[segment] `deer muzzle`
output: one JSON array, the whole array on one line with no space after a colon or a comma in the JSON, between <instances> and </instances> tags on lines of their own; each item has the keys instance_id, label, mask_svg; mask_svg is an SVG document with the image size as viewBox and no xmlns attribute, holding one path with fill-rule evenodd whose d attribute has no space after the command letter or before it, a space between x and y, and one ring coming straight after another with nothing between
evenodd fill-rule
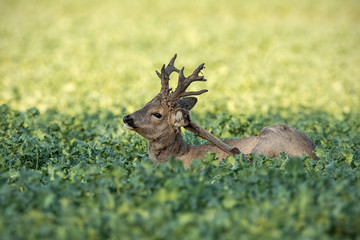
<instances>
[{"instance_id":1,"label":"deer muzzle","mask_svg":"<svg viewBox=\"0 0 360 240\"><path fill-rule=\"evenodd\" d=\"M136 128L137 128L135 124L134 125L134 120L130 115L126 115L125 117L124 115L123 122L126 127L127 128L131 130L135 129Z\"/></svg>"}]
</instances>

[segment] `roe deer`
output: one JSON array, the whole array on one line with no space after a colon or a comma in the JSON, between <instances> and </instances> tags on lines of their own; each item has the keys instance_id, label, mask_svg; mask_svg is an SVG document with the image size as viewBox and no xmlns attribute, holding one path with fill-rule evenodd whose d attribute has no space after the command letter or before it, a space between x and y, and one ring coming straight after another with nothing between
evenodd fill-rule
<instances>
[{"instance_id":1,"label":"roe deer","mask_svg":"<svg viewBox=\"0 0 360 240\"><path fill-rule=\"evenodd\" d=\"M194 159L199 159L204 157L207 152L213 152L217 153L219 161L229 155L234 154L242 153L246 155L252 153L256 155L263 154L270 157L280 156L280 153L284 152L290 156L301 156L304 154L314 159L318 158L312 153L316 146L311 139L302 133L286 125L276 125L264 127L257 136L239 139L230 139L223 142L192 121L190 118L190 111L197 102L197 98L188 96L199 95L208 91L206 90L190 92L185 91L191 83L195 81L206 81L203 76L199 76L200 71L205 67L202 63L190 76L185 77L183 72L185 67L179 70L173 65L177 55L175 54L166 68L164 64L160 74L157 70L156 72L161 81L161 92L157 95L141 109L124 117L123 122L128 129L133 130L144 137L148 142L148 152L149 156L155 163L166 162L169 158L173 157L182 161L184 166L188 167ZM181 127L193 132L197 135L211 142L212 143L196 146L187 144L183 139L181 133ZM179 75L177 88L173 91L169 86L170 74L176 71Z\"/></svg>"}]
</instances>

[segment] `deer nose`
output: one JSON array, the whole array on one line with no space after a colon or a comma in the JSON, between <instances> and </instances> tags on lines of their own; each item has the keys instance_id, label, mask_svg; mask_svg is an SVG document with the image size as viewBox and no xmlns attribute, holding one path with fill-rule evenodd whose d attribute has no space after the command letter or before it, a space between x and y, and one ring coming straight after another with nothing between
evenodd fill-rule
<instances>
[{"instance_id":1,"label":"deer nose","mask_svg":"<svg viewBox=\"0 0 360 240\"><path fill-rule=\"evenodd\" d=\"M123 122L127 124L130 122L134 121L133 120L129 115L127 115L123 117Z\"/></svg>"},{"instance_id":2,"label":"deer nose","mask_svg":"<svg viewBox=\"0 0 360 240\"><path fill-rule=\"evenodd\" d=\"M127 116L124 116L123 120L124 124L125 124L130 127L132 128L136 128L135 124L134 123L134 119L129 115L125 115Z\"/></svg>"}]
</instances>

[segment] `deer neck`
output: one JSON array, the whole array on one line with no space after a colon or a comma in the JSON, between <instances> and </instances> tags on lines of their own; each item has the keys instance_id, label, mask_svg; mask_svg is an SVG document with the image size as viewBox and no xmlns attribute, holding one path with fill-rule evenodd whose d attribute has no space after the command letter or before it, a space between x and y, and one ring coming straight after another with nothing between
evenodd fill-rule
<instances>
[{"instance_id":1,"label":"deer neck","mask_svg":"<svg viewBox=\"0 0 360 240\"><path fill-rule=\"evenodd\" d=\"M174 134L165 135L153 140L148 140L148 152L150 159L154 161L155 163L166 162L168 161L170 157L180 158L185 155L188 154L190 146L183 140L181 133L180 128L175 131Z\"/></svg>"}]
</instances>

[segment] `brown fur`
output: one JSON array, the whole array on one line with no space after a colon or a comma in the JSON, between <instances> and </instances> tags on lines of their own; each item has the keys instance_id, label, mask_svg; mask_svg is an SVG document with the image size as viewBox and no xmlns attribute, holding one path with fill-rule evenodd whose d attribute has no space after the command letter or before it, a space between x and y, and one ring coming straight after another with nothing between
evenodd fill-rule
<instances>
[{"instance_id":1,"label":"brown fur","mask_svg":"<svg viewBox=\"0 0 360 240\"><path fill-rule=\"evenodd\" d=\"M162 106L161 100L158 95L141 109L125 117L127 119L132 119L131 125L129 125L129 120L124 120L125 125L130 129L135 131L144 137L148 140L148 152L149 156L155 163L166 162L171 156L182 161L185 167L188 167L194 159L200 159L204 157L207 152L216 152L219 160L226 158L229 154L220 149L213 144L207 144L196 146L187 144L182 138L180 126L175 126L174 121L181 121L184 126L188 124L189 119L182 119L174 120L175 112L169 112L166 106ZM253 153L256 155L263 154L270 157L280 156L281 151L291 156L301 156L304 154L316 159L313 151L316 147L312 140L302 133L286 125L274 125L265 127L261 130L258 136L236 139L230 139L223 142L229 145L238 148L242 153L247 154ZM162 119L158 119L152 114L159 113L162 115Z\"/></svg>"},{"instance_id":2,"label":"brown fur","mask_svg":"<svg viewBox=\"0 0 360 240\"><path fill-rule=\"evenodd\" d=\"M313 153L316 146L309 137L298 131L286 125L276 125L265 127L261 130L258 136L236 139L230 139L222 142L195 123L190 120L190 115L189 111L193 108L197 101L196 97L187 97L191 95L200 95L208 90L203 90L195 92L186 92L186 88L194 81L206 81L203 77L198 75L205 65L203 63L195 70L193 74L186 78L183 74L184 67L179 71L174 65L176 54L170 61L169 66L161 68L161 73L157 72L157 74L161 80L162 87L159 94L142 108L135 112L124 117L123 121L126 127L138 133L148 140L148 152L149 156L155 163L166 162L169 158L173 157L182 161L185 167L188 167L194 159L200 159L204 157L206 153L211 152L217 153L219 161L225 158L230 154L235 154L239 152L246 154L252 153L256 155L263 154L270 157L274 157L278 156L283 152L291 156L301 156L304 154L314 159L318 159ZM200 135L202 137L210 141L212 143L197 146L193 146L186 143L183 139L181 133L181 126ZM179 80L178 87L172 93L168 83L169 77L172 72L179 72Z\"/></svg>"}]
</instances>

